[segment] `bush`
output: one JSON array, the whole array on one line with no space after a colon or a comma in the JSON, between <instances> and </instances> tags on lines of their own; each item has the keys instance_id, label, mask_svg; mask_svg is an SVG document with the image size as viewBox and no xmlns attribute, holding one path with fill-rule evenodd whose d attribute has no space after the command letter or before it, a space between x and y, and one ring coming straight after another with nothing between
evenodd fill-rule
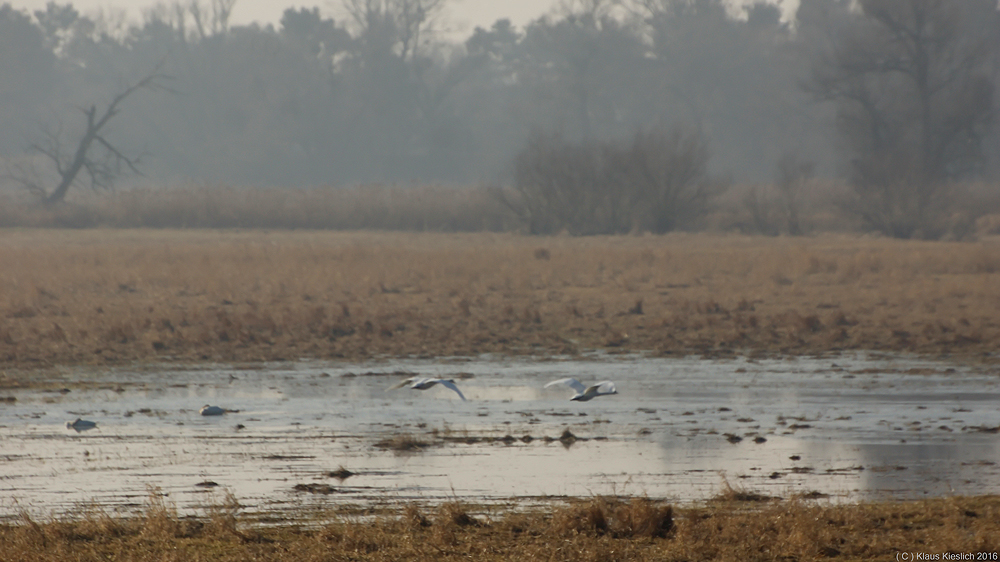
<instances>
[{"instance_id":1,"label":"bush","mask_svg":"<svg viewBox=\"0 0 1000 562\"><path fill-rule=\"evenodd\" d=\"M548 234L565 230L573 234L609 234L642 231L666 233L692 222L705 214L709 200L716 190L708 175L707 167L710 156L706 141L699 131L655 129L637 132L630 143L606 142L569 143L558 136L535 134L515 159L515 180L512 192L500 192L503 202L524 220L531 234Z\"/></svg>"}]
</instances>

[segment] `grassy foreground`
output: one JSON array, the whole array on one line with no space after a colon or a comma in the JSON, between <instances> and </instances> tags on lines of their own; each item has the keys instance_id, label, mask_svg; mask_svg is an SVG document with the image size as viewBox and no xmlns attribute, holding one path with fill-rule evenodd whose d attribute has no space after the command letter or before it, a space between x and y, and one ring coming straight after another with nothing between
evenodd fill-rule
<instances>
[{"instance_id":1,"label":"grassy foreground","mask_svg":"<svg viewBox=\"0 0 1000 562\"><path fill-rule=\"evenodd\" d=\"M199 560L228 561L425 560L738 561L777 560L896 560L899 553L937 555L940 561L946 553L973 553L971 560L993 560L1000 547L1000 497L952 498L916 502L830 506L796 500L785 502L745 502L733 497L704 506L676 509L641 498L621 499L599 498L528 512L477 513L464 504L453 503L425 509L413 504L369 517L328 514L311 525L264 525L242 521L236 514L239 505L231 497L222 505L208 508L205 518L181 518L160 500L153 499L143 515L125 519L90 511L75 519L37 522L26 516L19 522L0 524L0 560L37 561L160 561Z\"/></svg>"},{"instance_id":2,"label":"grassy foreground","mask_svg":"<svg viewBox=\"0 0 1000 562\"><path fill-rule=\"evenodd\" d=\"M593 349L644 351L662 354L813 353L858 349L959 355L989 359L1000 344L1000 244L927 242L831 235L808 238L772 238L705 234L631 237L541 238L502 234L452 234L218 231L100 230L0 230L0 368L33 369L56 365L125 363L151 361L243 361L457 355L493 352L516 354L570 354Z\"/></svg>"}]
</instances>

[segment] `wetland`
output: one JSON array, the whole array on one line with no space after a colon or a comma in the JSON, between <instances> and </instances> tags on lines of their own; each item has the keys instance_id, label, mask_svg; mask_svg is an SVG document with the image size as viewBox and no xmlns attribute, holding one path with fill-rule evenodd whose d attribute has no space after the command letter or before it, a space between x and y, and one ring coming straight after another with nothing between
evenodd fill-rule
<instances>
[{"instance_id":1,"label":"wetland","mask_svg":"<svg viewBox=\"0 0 1000 562\"><path fill-rule=\"evenodd\" d=\"M0 413L0 438L4 445L0 475L3 515L69 513L87 503L122 514L142 508L150 487L160 489L184 513L195 513L215 491L228 490L240 499L244 512L291 519L302 507L369 506L395 502L503 504L512 501L533 505L572 497L641 496L685 504L707 501L732 485L774 498L819 498L836 503L989 494L1000 492L997 433L1000 429L1000 372L993 366L970 367L895 355L847 354L833 357L766 359L657 358L597 354L581 358L457 358L376 361L356 364L305 363L101 370L74 368L38 387L7 391ZM619 394L581 403L568 400L571 389L543 388L546 382L567 376L616 382ZM440 386L424 391L386 388L408 375L455 379L468 401ZM96 422L97 428L81 432L65 427L77 417ZM201 416L199 410L205 403L224 407L225 416Z\"/></svg>"},{"instance_id":2,"label":"wetland","mask_svg":"<svg viewBox=\"0 0 1000 562\"><path fill-rule=\"evenodd\" d=\"M905 241L831 234L801 239L698 234L570 238L497 234L99 230L0 230L0 560L119 560L540 559L606 560L893 559L903 551L996 553L1000 514L998 457L1000 245L991 240L963 243ZM573 403L568 388L544 389L546 382L566 377L615 381L619 394ZM468 401L440 385L425 391L385 389L412 375L453 379ZM223 415L201 416L205 404L222 407Z\"/></svg>"}]
</instances>

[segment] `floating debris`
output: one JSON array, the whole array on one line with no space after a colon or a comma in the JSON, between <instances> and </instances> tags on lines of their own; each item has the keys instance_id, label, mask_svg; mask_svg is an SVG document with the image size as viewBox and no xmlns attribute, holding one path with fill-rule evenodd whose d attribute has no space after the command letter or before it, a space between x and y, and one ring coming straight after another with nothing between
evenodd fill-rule
<instances>
[{"instance_id":1,"label":"floating debris","mask_svg":"<svg viewBox=\"0 0 1000 562\"><path fill-rule=\"evenodd\" d=\"M812 500L829 498L831 495L814 490L795 496L800 499Z\"/></svg>"},{"instance_id":2,"label":"floating debris","mask_svg":"<svg viewBox=\"0 0 1000 562\"><path fill-rule=\"evenodd\" d=\"M295 491L326 495L336 493L336 489L326 484L320 484L314 483L312 484L298 484L293 487Z\"/></svg>"},{"instance_id":3,"label":"floating debris","mask_svg":"<svg viewBox=\"0 0 1000 562\"><path fill-rule=\"evenodd\" d=\"M345 480L350 477L357 473L352 472L341 465L337 470L328 472L327 475L329 477L335 478L341 481Z\"/></svg>"},{"instance_id":4,"label":"floating debris","mask_svg":"<svg viewBox=\"0 0 1000 562\"><path fill-rule=\"evenodd\" d=\"M265 460L304 460L317 458L313 455L290 455L273 454L262 457Z\"/></svg>"},{"instance_id":5,"label":"floating debris","mask_svg":"<svg viewBox=\"0 0 1000 562\"><path fill-rule=\"evenodd\" d=\"M962 428L963 431L968 431L984 433L995 434L1000 432L1000 426L993 427L987 426L967 426Z\"/></svg>"},{"instance_id":6,"label":"floating debris","mask_svg":"<svg viewBox=\"0 0 1000 562\"><path fill-rule=\"evenodd\" d=\"M420 440L410 435L398 435L377 441L374 445L377 448L398 451L410 451L421 450L430 446L430 444Z\"/></svg>"}]
</instances>

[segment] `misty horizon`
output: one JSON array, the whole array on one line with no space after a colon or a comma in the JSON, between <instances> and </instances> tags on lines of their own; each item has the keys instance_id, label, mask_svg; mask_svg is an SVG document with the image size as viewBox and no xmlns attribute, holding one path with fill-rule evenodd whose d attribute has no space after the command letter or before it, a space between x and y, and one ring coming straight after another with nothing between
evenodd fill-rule
<instances>
[{"instance_id":1,"label":"misty horizon","mask_svg":"<svg viewBox=\"0 0 1000 562\"><path fill-rule=\"evenodd\" d=\"M334 18L324 8L287 8L277 25L232 25L235 0L213 0L147 10L133 26L109 16L88 18L70 4L54 4L32 13L5 5L0 11L0 95L0 150L10 178L49 192L60 167L50 164L69 155L87 122L81 108L101 108L155 69L165 76L157 91L139 91L122 102L100 140L113 151L95 179L156 185L198 182L250 186L339 186L363 184L510 184L514 179L514 160L534 135L552 135L573 146L623 142L657 128L696 131L705 147L705 171L717 181L737 184L774 183L780 162L792 157L818 176L852 182L875 169L857 167L867 141L844 127L861 116L839 86L822 86L830 38L876 33L876 27L845 0L804 0L796 10L794 27L775 4L748 5L740 18L724 0L636 0L622 5L602 0L575 3L520 27L503 19L476 28L457 42L433 34L432 22L454 6L446 0L347 0ZM940 167L941 180L994 178L1000 141L988 124L992 105L969 118L954 114L942 97L942 117L966 123L976 148ZM950 24L961 30L951 49L1000 52L996 7L988 0L957 3L969 15ZM1000 68L1000 56L972 58L967 71L978 86L956 84L955 95L983 95L956 103L990 104ZM898 80L873 68L859 86L868 94L900 87ZM878 108L908 95L905 88L873 105ZM898 117L912 110L900 105ZM948 77L947 67L932 70Z\"/></svg>"}]
</instances>

